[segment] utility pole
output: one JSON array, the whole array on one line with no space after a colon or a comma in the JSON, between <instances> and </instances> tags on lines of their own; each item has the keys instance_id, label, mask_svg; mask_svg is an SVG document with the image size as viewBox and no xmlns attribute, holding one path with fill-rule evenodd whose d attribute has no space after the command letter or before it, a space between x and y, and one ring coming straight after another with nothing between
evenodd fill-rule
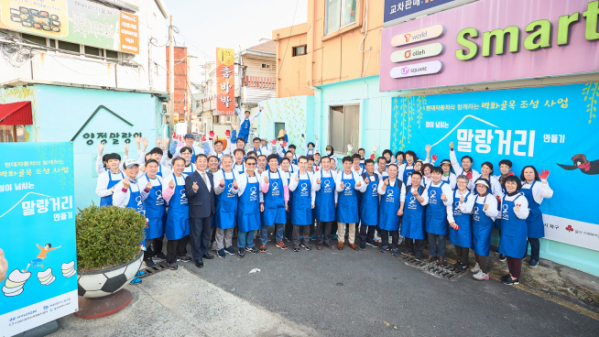
<instances>
[{"instance_id":1,"label":"utility pole","mask_svg":"<svg viewBox=\"0 0 599 337\"><path fill-rule=\"evenodd\" d=\"M175 93L174 84L174 53L173 36L174 32L173 27L173 17L171 14L170 18L169 35L169 75L168 73L170 99L169 104L169 108L170 120L169 124L171 125L173 131L175 131L175 126L174 117L175 113L174 108Z\"/></svg>"},{"instance_id":2,"label":"utility pole","mask_svg":"<svg viewBox=\"0 0 599 337\"><path fill-rule=\"evenodd\" d=\"M189 71L190 69L189 60L190 56L186 55L185 63L186 79L186 87L187 97L186 101L187 109L187 118L188 116L187 125L188 133L192 133L192 121L191 117L192 111L192 95L191 88L190 75Z\"/></svg>"}]
</instances>

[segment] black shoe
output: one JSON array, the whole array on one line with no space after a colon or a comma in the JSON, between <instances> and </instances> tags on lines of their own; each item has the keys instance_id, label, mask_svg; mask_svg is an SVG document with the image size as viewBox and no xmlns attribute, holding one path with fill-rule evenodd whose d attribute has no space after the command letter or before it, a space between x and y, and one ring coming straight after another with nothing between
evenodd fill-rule
<instances>
[{"instance_id":1,"label":"black shoe","mask_svg":"<svg viewBox=\"0 0 599 337\"><path fill-rule=\"evenodd\" d=\"M413 255L414 255L414 252L410 250L406 249L402 251L401 254L402 255L406 256Z\"/></svg>"},{"instance_id":2,"label":"black shoe","mask_svg":"<svg viewBox=\"0 0 599 337\"><path fill-rule=\"evenodd\" d=\"M504 280L502 280L502 283L506 285L515 285L519 284L519 279L515 279L515 280L511 278L512 277L508 275L508 278Z\"/></svg>"},{"instance_id":3,"label":"black shoe","mask_svg":"<svg viewBox=\"0 0 599 337\"><path fill-rule=\"evenodd\" d=\"M192 259L188 256L177 256L177 261L186 262L190 262Z\"/></svg>"},{"instance_id":4,"label":"black shoe","mask_svg":"<svg viewBox=\"0 0 599 337\"><path fill-rule=\"evenodd\" d=\"M299 252L300 250L300 248L298 248L294 247L293 250L293 252Z\"/></svg>"},{"instance_id":5,"label":"black shoe","mask_svg":"<svg viewBox=\"0 0 599 337\"><path fill-rule=\"evenodd\" d=\"M245 249L239 249L238 254L239 257L241 258L245 257L246 253Z\"/></svg>"},{"instance_id":6,"label":"black shoe","mask_svg":"<svg viewBox=\"0 0 599 337\"><path fill-rule=\"evenodd\" d=\"M499 254L499 260L503 262L504 261L506 261L506 256L502 254Z\"/></svg>"},{"instance_id":7,"label":"black shoe","mask_svg":"<svg viewBox=\"0 0 599 337\"><path fill-rule=\"evenodd\" d=\"M197 268L202 268L204 265L203 261L201 260L197 260L195 264Z\"/></svg>"},{"instance_id":8,"label":"black shoe","mask_svg":"<svg viewBox=\"0 0 599 337\"><path fill-rule=\"evenodd\" d=\"M378 244L374 242L366 242L366 246L367 245L374 247L378 247ZM361 243L360 248L362 248L362 244Z\"/></svg>"},{"instance_id":9,"label":"black shoe","mask_svg":"<svg viewBox=\"0 0 599 337\"><path fill-rule=\"evenodd\" d=\"M153 258L148 258L143 261L147 264L145 265L150 268L155 266L155 264L152 259Z\"/></svg>"},{"instance_id":10,"label":"black shoe","mask_svg":"<svg viewBox=\"0 0 599 337\"><path fill-rule=\"evenodd\" d=\"M415 256L415 260L420 261L424 260L423 259L423 255L421 254L416 254Z\"/></svg>"},{"instance_id":11,"label":"black shoe","mask_svg":"<svg viewBox=\"0 0 599 337\"><path fill-rule=\"evenodd\" d=\"M178 265L175 261L174 263L169 264L169 269L172 270L176 270L178 269Z\"/></svg>"},{"instance_id":12,"label":"black shoe","mask_svg":"<svg viewBox=\"0 0 599 337\"><path fill-rule=\"evenodd\" d=\"M302 243L301 246L303 248L306 250L310 251L312 248L311 246L304 243Z\"/></svg>"},{"instance_id":13,"label":"black shoe","mask_svg":"<svg viewBox=\"0 0 599 337\"><path fill-rule=\"evenodd\" d=\"M502 277L501 278L502 283L503 281L508 279L509 277L510 279L510 274L506 274L508 275L505 275Z\"/></svg>"},{"instance_id":14,"label":"black shoe","mask_svg":"<svg viewBox=\"0 0 599 337\"><path fill-rule=\"evenodd\" d=\"M164 253L160 252L159 253L154 255L152 258L154 260L161 261L166 260L166 255Z\"/></svg>"},{"instance_id":15,"label":"black shoe","mask_svg":"<svg viewBox=\"0 0 599 337\"><path fill-rule=\"evenodd\" d=\"M258 250L253 247L249 247L251 248L246 248L245 250L250 253L256 254L259 253L259 250Z\"/></svg>"},{"instance_id":16,"label":"black shoe","mask_svg":"<svg viewBox=\"0 0 599 337\"><path fill-rule=\"evenodd\" d=\"M467 265L465 265L462 261L458 260L456 264L454 264L454 268L458 271L463 271L467 270Z\"/></svg>"},{"instance_id":17,"label":"black shoe","mask_svg":"<svg viewBox=\"0 0 599 337\"><path fill-rule=\"evenodd\" d=\"M225 258L226 256L225 250L223 249L219 249L221 250L218 250L217 256L220 258Z\"/></svg>"},{"instance_id":18,"label":"black shoe","mask_svg":"<svg viewBox=\"0 0 599 337\"><path fill-rule=\"evenodd\" d=\"M203 256L203 258L208 259L213 259L215 258L214 255L211 254L207 252L207 254L206 252Z\"/></svg>"}]
</instances>

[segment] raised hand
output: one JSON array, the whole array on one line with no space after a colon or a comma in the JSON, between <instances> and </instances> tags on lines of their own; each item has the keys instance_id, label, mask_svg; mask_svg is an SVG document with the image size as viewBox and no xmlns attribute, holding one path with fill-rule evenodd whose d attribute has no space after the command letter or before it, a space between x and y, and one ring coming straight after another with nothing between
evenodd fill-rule
<instances>
[{"instance_id":1,"label":"raised hand","mask_svg":"<svg viewBox=\"0 0 599 337\"><path fill-rule=\"evenodd\" d=\"M210 138L214 138L214 134L215 135L213 130L212 130L209 132Z\"/></svg>"},{"instance_id":2,"label":"raised hand","mask_svg":"<svg viewBox=\"0 0 599 337\"><path fill-rule=\"evenodd\" d=\"M438 160L438 155L434 154L432 156L432 161L433 163L436 162L437 158Z\"/></svg>"},{"instance_id":3,"label":"raised hand","mask_svg":"<svg viewBox=\"0 0 599 337\"><path fill-rule=\"evenodd\" d=\"M124 146L125 154L128 154L129 148L129 144L126 144L125 142Z\"/></svg>"},{"instance_id":4,"label":"raised hand","mask_svg":"<svg viewBox=\"0 0 599 337\"><path fill-rule=\"evenodd\" d=\"M128 178L124 178L126 179L123 179L123 187L126 189L128 189L130 185L130 182Z\"/></svg>"},{"instance_id":5,"label":"raised hand","mask_svg":"<svg viewBox=\"0 0 599 337\"><path fill-rule=\"evenodd\" d=\"M418 189L417 187L416 189L412 189L412 192L411 192L413 196L419 196Z\"/></svg>"},{"instance_id":6,"label":"raised hand","mask_svg":"<svg viewBox=\"0 0 599 337\"><path fill-rule=\"evenodd\" d=\"M265 176L264 179L264 183L269 183L269 179L268 176Z\"/></svg>"},{"instance_id":7,"label":"raised hand","mask_svg":"<svg viewBox=\"0 0 599 337\"><path fill-rule=\"evenodd\" d=\"M204 134L201 139L201 142L205 142L206 140L206 135Z\"/></svg>"},{"instance_id":8,"label":"raised hand","mask_svg":"<svg viewBox=\"0 0 599 337\"><path fill-rule=\"evenodd\" d=\"M364 181L365 184L369 184L369 178L365 178Z\"/></svg>"},{"instance_id":9,"label":"raised hand","mask_svg":"<svg viewBox=\"0 0 599 337\"><path fill-rule=\"evenodd\" d=\"M153 188L153 187L150 181L148 181L145 187L145 189L150 190Z\"/></svg>"},{"instance_id":10,"label":"raised hand","mask_svg":"<svg viewBox=\"0 0 599 337\"><path fill-rule=\"evenodd\" d=\"M347 145L348 152L352 152L353 148L354 147L350 144Z\"/></svg>"},{"instance_id":11,"label":"raised hand","mask_svg":"<svg viewBox=\"0 0 599 337\"><path fill-rule=\"evenodd\" d=\"M449 145L451 150L455 149L454 148L454 143L452 142L451 141Z\"/></svg>"},{"instance_id":12,"label":"raised hand","mask_svg":"<svg viewBox=\"0 0 599 337\"><path fill-rule=\"evenodd\" d=\"M343 190L345 188L345 184L342 182L341 181L340 186Z\"/></svg>"},{"instance_id":13,"label":"raised hand","mask_svg":"<svg viewBox=\"0 0 599 337\"><path fill-rule=\"evenodd\" d=\"M161 145L162 139L159 137L157 137L156 140L156 145L157 147L161 147Z\"/></svg>"},{"instance_id":14,"label":"raised hand","mask_svg":"<svg viewBox=\"0 0 599 337\"><path fill-rule=\"evenodd\" d=\"M442 202L443 201L447 201L447 198L445 194L442 194L441 197Z\"/></svg>"},{"instance_id":15,"label":"raised hand","mask_svg":"<svg viewBox=\"0 0 599 337\"><path fill-rule=\"evenodd\" d=\"M271 142L272 145L275 146L277 142L276 138L275 140L274 138Z\"/></svg>"},{"instance_id":16,"label":"raised hand","mask_svg":"<svg viewBox=\"0 0 599 337\"><path fill-rule=\"evenodd\" d=\"M433 147L429 144L428 143L425 147L426 152L429 153L430 153L430 151L432 148Z\"/></svg>"},{"instance_id":17,"label":"raised hand","mask_svg":"<svg viewBox=\"0 0 599 337\"><path fill-rule=\"evenodd\" d=\"M316 184L321 184L321 182L320 178L317 178L316 180Z\"/></svg>"},{"instance_id":18,"label":"raised hand","mask_svg":"<svg viewBox=\"0 0 599 337\"><path fill-rule=\"evenodd\" d=\"M233 186L236 190L238 188L238 184L236 180L234 180L233 182Z\"/></svg>"},{"instance_id":19,"label":"raised hand","mask_svg":"<svg viewBox=\"0 0 599 337\"><path fill-rule=\"evenodd\" d=\"M230 130L226 130L225 132L225 136L228 138L232 137L231 136L231 132Z\"/></svg>"},{"instance_id":20,"label":"raised hand","mask_svg":"<svg viewBox=\"0 0 599 337\"><path fill-rule=\"evenodd\" d=\"M141 137L137 135L134 137L136 143L139 144L140 144L141 140Z\"/></svg>"},{"instance_id":21,"label":"raised hand","mask_svg":"<svg viewBox=\"0 0 599 337\"><path fill-rule=\"evenodd\" d=\"M142 139L142 144L144 147L145 149L148 146L149 142L147 138L145 137L143 138Z\"/></svg>"},{"instance_id":22,"label":"raised hand","mask_svg":"<svg viewBox=\"0 0 599 337\"><path fill-rule=\"evenodd\" d=\"M286 147L287 146L287 142L285 141L282 142L282 147Z\"/></svg>"},{"instance_id":23,"label":"raised hand","mask_svg":"<svg viewBox=\"0 0 599 337\"><path fill-rule=\"evenodd\" d=\"M460 198L460 204L463 204L465 200L465 196L463 194Z\"/></svg>"},{"instance_id":24,"label":"raised hand","mask_svg":"<svg viewBox=\"0 0 599 337\"><path fill-rule=\"evenodd\" d=\"M220 186L224 186L225 184L225 179L223 178L221 178L220 182Z\"/></svg>"},{"instance_id":25,"label":"raised hand","mask_svg":"<svg viewBox=\"0 0 599 337\"><path fill-rule=\"evenodd\" d=\"M520 207L516 205L516 206L512 209L516 212L520 211Z\"/></svg>"},{"instance_id":26,"label":"raised hand","mask_svg":"<svg viewBox=\"0 0 599 337\"><path fill-rule=\"evenodd\" d=\"M232 121L231 120L231 125L234 130L236 129L236 123Z\"/></svg>"},{"instance_id":27,"label":"raised hand","mask_svg":"<svg viewBox=\"0 0 599 337\"><path fill-rule=\"evenodd\" d=\"M103 151L105 147L104 143L101 142L97 145L99 152L100 157L103 153Z\"/></svg>"},{"instance_id":28,"label":"raised hand","mask_svg":"<svg viewBox=\"0 0 599 337\"><path fill-rule=\"evenodd\" d=\"M375 154L371 154L370 159L374 160L375 158Z\"/></svg>"},{"instance_id":29,"label":"raised hand","mask_svg":"<svg viewBox=\"0 0 599 337\"><path fill-rule=\"evenodd\" d=\"M264 108L262 105L260 108L260 111L263 111L264 109Z\"/></svg>"},{"instance_id":30,"label":"raised hand","mask_svg":"<svg viewBox=\"0 0 599 337\"><path fill-rule=\"evenodd\" d=\"M487 211L489 207L489 206L486 202L484 205L483 211Z\"/></svg>"},{"instance_id":31,"label":"raised hand","mask_svg":"<svg viewBox=\"0 0 599 337\"><path fill-rule=\"evenodd\" d=\"M356 184L356 187L359 187L357 188L361 187L362 182L360 181Z\"/></svg>"},{"instance_id":32,"label":"raised hand","mask_svg":"<svg viewBox=\"0 0 599 337\"><path fill-rule=\"evenodd\" d=\"M196 181L194 181L192 185L192 190L193 188L194 192L198 192L197 191L199 188L199 186L198 186Z\"/></svg>"},{"instance_id":33,"label":"raised hand","mask_svg":"<svg viewBox=\"0 0 599 337\"><path fill-rule=\"evenodd\" d=\"M297 175L294 176L295 181L299 182L299 176Z\"/></svg>"},{"instance_id":34,"label":"raised hand","mask_svg":"<svg viewBox=\"0 0 599 337\"><path fill-rule=\"evenodd\" d=\"M170 181L168 186L170 187L168 188L174 189L175 187L175 183L174 179Z\"/></svg>"},{"instance_id":35,"label":"raised hand","mask_svg":"<svg viewBox=\"0 0 599 337\"><path fill-rule=\"evenodd\" d=\"M389 186L389 181L387 178L385 181L384 179L384 184L385 186Z\"/></svg>"},{"instance_id":36,"label":"raised hand","mask_svg":"<svg viewBox=\"0 0 599 337\"><path fill-rule=\"evenodd\" d=\"M318 136L315 135L315 140L318 141Z\"/></svg>"},{"instance_id":37,"label":"raised hand","mask_svg":"<svg viewBox=\"0 0 599 337\"><path fill-rule=\"evenodd\" d=\"M542 173L538 173L539 178L541 179L543 183L546 183L547 179L548 175L549 177L550 171L543 168Z\"/></svg>"}]
</instances>

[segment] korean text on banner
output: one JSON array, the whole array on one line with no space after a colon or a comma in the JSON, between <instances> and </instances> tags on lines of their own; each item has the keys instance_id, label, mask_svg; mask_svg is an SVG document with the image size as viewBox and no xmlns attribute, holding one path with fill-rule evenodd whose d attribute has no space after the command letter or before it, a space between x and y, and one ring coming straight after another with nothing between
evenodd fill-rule
<instances>
[{"instance_id":1,"label":"korean text on banner","mask_svg":"<svg viewBox=\"0 0 599 337\"><path fill-rule=\"evenodd\" d=\"M217 106L216 115L234 115L234 109L235 90L234 85L235 81L234 66L235 57L233 49L217 48L216 74Z\"/></svg>"},{"instance_id":2,"label":"korean text on banner","mask_svg":"<svg viewBox=\"0 0 599 337\"><path fill-rule=\"evenodd\" d=\"M597 144L597 127L596 110L599 99L599 82L573 85L425 96L395 97L392 102L391 137L392 150L414 150L422 157L426 144L433 144L432 153L437 154L440 160L450 158L449 142L453 142L458 162L462 156L468 155L474 158L473 168L480 171L481 163L488 161L494 165L494 175L499 175L499 161L508 158L513 164L512 172L519 178L524 166L533 165L540 173L543 168L551 171L548 181L554 193L552 198L544 200L541 205L545 227L545 238L594 250L599 250L599 209L589 202L589 193L599 189L599 148Z\"/></svg>"},{"instance_id":3,"label":"korean text on banner","mask_svg":"<svg viewBox=\"0 0 599 337\"><path fill-rule=\"evenodd\" d=\"M78 311L76 248L74 190L73 146L69 143L0 143L0 152L11 155L0 158L0 245L8 262L8 271L5 279L0 282L2 294L0 296L0 330L3 335L11 336Z\"/></svg>"},{"instance_id":4,"label":"korean text on banner","mask_svg":"<svg viewBox=\"0 0 599 337\"><path fill-rule=\"evenodd\" d=\"M120 49L123 51L132 53L139 54L139 23L138 16L129 13L121 12L120 15Z\"/></svg>"}]
</instances>

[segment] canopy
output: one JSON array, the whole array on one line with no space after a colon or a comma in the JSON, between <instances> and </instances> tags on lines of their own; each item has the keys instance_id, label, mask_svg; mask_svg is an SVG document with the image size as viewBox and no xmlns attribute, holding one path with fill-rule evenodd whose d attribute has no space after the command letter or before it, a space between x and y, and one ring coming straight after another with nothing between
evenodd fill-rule
<instances>
[{"instance_id":1,"label":"canopy","mask_svg":"<svg viewBox=\"0 0 599 337\"><path fill-rule=\"evenodd\" d=\"M0 104L0 125L33 125L32 118L31 101L26 101L24 102L20 102L4 104Z\"/></svg>"}]
</instances>

